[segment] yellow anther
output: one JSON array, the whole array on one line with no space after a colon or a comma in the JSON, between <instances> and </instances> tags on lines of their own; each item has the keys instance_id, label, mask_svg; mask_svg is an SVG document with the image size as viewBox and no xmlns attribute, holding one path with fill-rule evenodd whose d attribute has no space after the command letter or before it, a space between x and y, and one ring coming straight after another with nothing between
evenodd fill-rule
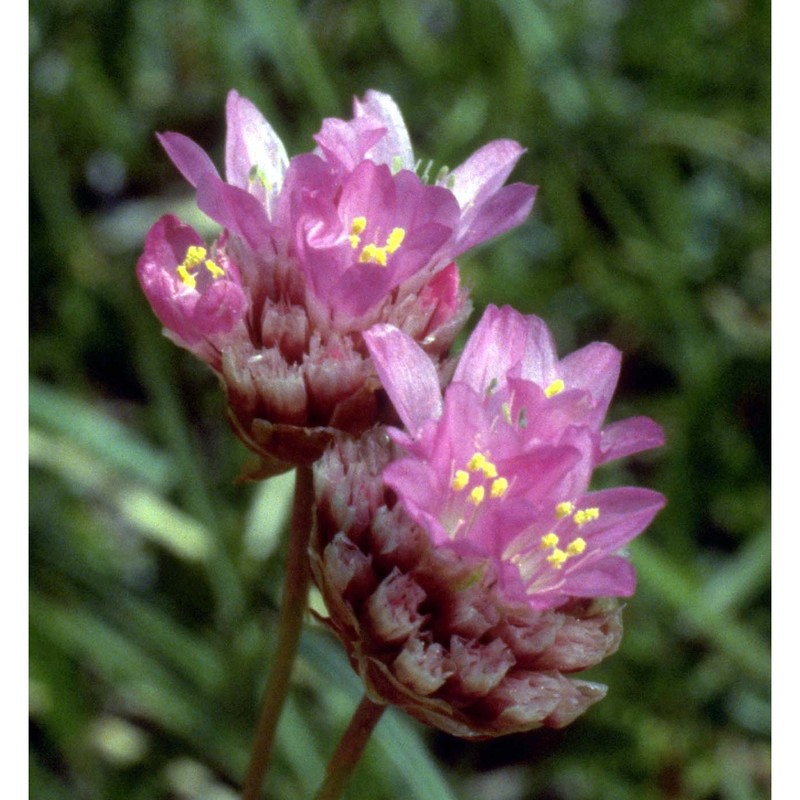
<instances>
[{"instance_id":1,"label":"yellow anther","mask_svg":"<svg viewBox=\"0 0 800 800\"><path fill-rule=\"evenodd\" d=\"M508 424L512 424L511 410L510 403L504 402L501 407L502 413L505 420Z\"/></svg>"},{"instance_id":2,"label":"yellow anther","mask_svg":"<svg viewBox=\"0 0 800 800\"><path fill-rule=\"evenodd\" d=\"M485 490L483 486L475 486L471 491L469 495L469 501L477 507L484 500L485 494Z\"/></svg>"},{"instance_id":3,"label":"yellow anther","mask_svg":"<svg viewBox=\"0 0 800 800\"><path fill-rule=\"evenodd\" d=\"M189 270L185 264L181 264L177 269L177 272L183 283L191 289L195 289L196 285L196 278Z\"/></svg>"},{"instance_id":4,"label":"yellow anther","mask_svg":"<svg viewBox=\"0 0 800 800\"><path fill-rule=\"evenodd\" d=\"M361 239L360 234L365 230L367 223L366 217L362 216L353 219L351 225L350 234L348 237L352 248L356 249L360 243Z\"/></svg>"},{"instance_id":5,"label":"yellow anther","mask_svg":"<svg viewBox=\"0 0 800 800\"><path fill-rule=\"evenodd\" d=\"M564 501L556 505L555 510L555 515L557 519L561 519L571 514L574 509L574 504L568 501Z\"/></svg>"},{"instance_id":6,"label":"yellow anther","mask_svg":"<svg viewBox=\"0 0 800 800\"><path fill-rule=\"evenodd\" d=\"M183 283L193 290L196 286L196 277L190 272L203 262L207 254L206 249L201 246L193 245L188 247L183 263L178 266L176 271Z\"/></svg>"},{"instance_id":7,"label":"yellow anther","mask_svg":"<svg viewBox=\"0 0 800 800\"><path fill-rule=\"evenodd\" d=\"M498 477L492 482L490 490L490 496L493 498L500 498L507 492L509 485L508 480L502 477Z\"/></svg>"},{"instance_id":8,"label":"yellow anther","mask_svg":"<svg viewBox=\"0 0 800 800\"><path fill-rule=\"evenodd\" d=\"M560 569L567 560L569 556L562 549L555 548L551 554L547 557L547 561L556 569Z\"/></svg>"},{"instance_id":9,"label":"yellow anther","mask_svg":"<svg viewBox=\"0 0 800 800\"><path fill-rule=\"evenodd\" d=\"M368 244L363 248L359 258L359 263L374 263L385 267L387 263L387 255L386 248L377 246L373 244Z\"/></svg>"},{"instance_id":10,"label":"yellow anther","mask_svg":"<svg viewBox=\"0 0 800 800\"><path fill-rule=\"evenodd\" d=\"M397 227L392 230L387 239L385 248L388 253L394 253L401 245L407 232L402 228Z\"/></svg>"},{"instance_id":11,"label":"yellow anther","mask_svg":"<svg viewBox=\"0 0 800 800\"><path fill-rule=\"evenodd\" d=\"M586 542L582 537L578 537L569 544L566 551L568 556L572 556L577 555L583 552L586 548Z\"/></svg>"},{"instance_id":12,"label":"yellow anther","mask_svg":"<svg viewBox=\"0 0 800 800\"><path fill-rule=\"evenodd\" d=\"M573 516L573 521L579 526L581 526L587 522L597 519L601 513L598 507L591 507L589 508L581 509L575 512Z\"/></svg>"},{"instance_id":13,"label":"yellow anther","mask_svg":"<svg viewBox=\"0 0 800 800\"><path fill-rule=\"evenodd\" d=\"M487 460L483 466L482 471L486 478L493 479L498 477L498 473L495 465Z\"/></svg>"},{"instance_id":14,"label":"yellow anther","mask_svg":"<svg viewBox=\"0 0 800 800\"><path fill-rule=\"evenodd\" d=\"M565 382L561 379L557 379L550 383L545 390L545 395L549 398L554 396L558 394L563 391L565 387Z\"/></svg>"},{"instance_id":15,"label":"yellow anther","mask_svg":"<svg viewBox=\"0 0 800 800\"><path fill-rule=\"evenodd\" d=\"M469 482L469 474L463 470L457 470L450 486L456 491L460 491L464 489Z\"/></svg>"},{"instance_id":16,"label":"yellow anther","mask_svg":"<svg viewBox=\"0 0 800 800\"><path fill-rule=\"evenodd\" d=\"M194 245L189 247L182 265L189 271L199 265L206 258L207 252L204 247Z\"/></svg>"},{"instance_id":17,"label":"yellow anther","mask_svg":"<svg viewBox=\"0 0 800 800\"><path fill-rule=\"evenodd\" d=\"M205 266L207 270L211 273L213 279L215 280L225 275L225 270L218 265L212 260L208 259L205 262Z\"/></svg>"},{"instance_id":18,"label":"yellow anther","mask_svg":"<svg viewBox=\"0 0 800 800\"><path fill-rule=\"evenodd\" d=\"M485 456L478 452L475 452L467 464L468 470L475 472L484 470L487 463Z\"/></svg>"},{"instance_id":19,"label":"yellow anther","mask_svg":"<svg viewBox=\"0 0 800 800\"><path fill-rule=\"evenodd\" d=\"M555 548L559 541L559 537L555 533L551 532L541 537L541 548L546 549Z\"/></svg>"}]
</instances>

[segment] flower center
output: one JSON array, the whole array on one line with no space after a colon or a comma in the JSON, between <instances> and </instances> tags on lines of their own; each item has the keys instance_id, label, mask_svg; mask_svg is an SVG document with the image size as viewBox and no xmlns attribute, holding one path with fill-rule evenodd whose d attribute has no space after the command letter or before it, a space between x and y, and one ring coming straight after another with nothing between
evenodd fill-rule
<instances>
[{"instance_id":1,"label":"flower center","mask_svg":"<svg viewBox=\"0 0 800 800\"><path fill-rule=\"evenodd\" d=\"M450 482L450 487L453 493L453 500L447 504L449 508L443 516L443 521L452 539L458 534L465 535L471 527L478 509L484 502L502 498L507 492L510 485L508 479L498 474L497 467L482 453L476 451L462 469L456 469ZM465 502L474 508L465 512ZM454 498L461 495L457 500Z\"/></svg>"},{"instance_id":2,"label":"flower center","mask_svg":"<svg viewBox=\"0 0 800 800\"><path fill-rule=\"evenodd\" d=\"M176 269L177 272L182 282L191 289L196 289L197 277L196 271L202 263L214 279L215 280L225 275L225 271L215 261L206 258L207 254L207 250L201 246L192 245L188 247L184 260Z\"/></svg>"},{"instance_id":3,"label":"flower center","mask_svg":"<svg viewBox=\"0 0 800 800\"><path fill-rule=\"evenodd\" d=\"M406 232L404 228L394 227L388 236L384 245L380 246L374 242L363 245L358 259L359 263L373 263L386 268L388 255L397 251L405 238ZM357 216L352 221L348 238L352 247L355 251L361 246L362 236L367 226L367 220L365 216Z\"/></svg>"},{"instance_id":4,"label":"flower center","mask_svg":"<svg viewBox=\"0 0 800 800\"><path fill-rule=\"evenodd\" d=\"M576 509L572 501L564 501L554 506L554 515L556 522L554 529L539 538L538 548L533 546L529 538L526 540L520 537L507 548L502 557L512 563L516 567L523 582L527 585L526 593L532 595L552 587L555 574L571 560L583 554L590 546L586 539L576 534L588 523L599 518L601 509L594 507Z\"/></svg>"}]
</instances>

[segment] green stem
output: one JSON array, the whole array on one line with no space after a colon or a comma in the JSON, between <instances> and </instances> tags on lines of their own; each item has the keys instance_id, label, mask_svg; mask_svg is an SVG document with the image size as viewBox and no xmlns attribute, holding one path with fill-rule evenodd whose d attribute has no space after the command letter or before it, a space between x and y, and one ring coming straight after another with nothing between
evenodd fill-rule
<instances>
[{"instance_id":1,"label":"green stem","mask_svg":"<svg viewBox=\"0 0 800 800\"><path fill-rule=\"evenodd\" d=\"M339 800L345 787L359 761L371 733L387 706L375 704L365 695L357 708L328 765L323 783L315 800Z\"/></svg>"},{"instance_id":2,"label":"green stem","mask_svg":"<svg viewBox=\"0 0 800 800\"><path fill-rule=\"evenodd\" d=\"M243 800L258 800L261 796L262 784L268 767L278 722L288 689L307 604L309 581L308 557L307 553L312 523L313 487L313 474L310 466L297 466L296 478L290 537L288 547L284 594L280 614L278 646L264 695L262 708L251 758L243 788Z\"/></svg>"}]
</instances>

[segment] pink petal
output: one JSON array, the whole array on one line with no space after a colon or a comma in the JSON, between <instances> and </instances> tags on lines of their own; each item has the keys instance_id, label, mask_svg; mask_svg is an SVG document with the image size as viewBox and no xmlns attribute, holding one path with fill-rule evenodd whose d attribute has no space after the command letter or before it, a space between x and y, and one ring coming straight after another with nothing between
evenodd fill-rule
<instances>
[{"instance_id":1,"label":"pink petal","mask_svg":"<svg viewBox=\"0 0 800 800\"><path fill-rule=\"evenodd\" d=\"M511 140L495 140L485 145L469 157L465 162L450 173L447 180L462 209L472 204L478 205L501 187L525 150L518 143Z\"/></svg>"},{"instance_id":2,"label":"pink petal","mask_svg":"<svg viewBox=\"0 0 800 800\"><path fill-rule=\"evenodd\" d=\"M634 487L620 487L591 493L584 496L581 502L581 507L598 507L601 513L597 519L585 524L581 534L589 543L592 550L601 549L606 552L612 552L618 550L638 535L647 527L666 501L663 495L650 489Z\"/></svg>"},{"instance_id":3,"label":"pink petal","mask_svg":"<svg viewBox=\"0 0 800 800\"><path fill-rule=\"evenodd\" d=\"M209 287L200 297L194 307L193 321L199 330L206 336L228 333L245 314L247 310L247 299L241 287L232 281L228 280L218 280Z\"/></svg>"},{"instance_id":4,"label":"pink petal","mask_svg":"<svg viewBox=\"0 0 800 800\"><path fill-rule=\"evenodd\" d=\"M504 387L508 372L514 367L520 364L523 378L533 381L545 389L555 374L556 353L552 336L544 322L534 316L524 316L507 305L501 309L494 306L489 306L471 336L462 354L453 380L466 382L479 394Z\"/></svg>"},{"instance_id":5,"label":"pink petal","mask_svg":"<svg viewBox=\"0 0 800 800\"><path fill-rule=\"evenodd\" d=\"M251 170L255 167L260 169L271 188L280 187L288 164L288 156L281 140L253 103L232 90L228 95L226 104L227 132L225 158L227 182L246 190L253 184Z\"/></svg>"},{"instance_id":6,"label":"pink petal","mask_svg":"<svg viewBox=\"0 0 800 800\"><path fill-rule=\"evenodd\" d=\"M218 177L217 169L206 152L192 140L182 134L173 132L168 132L156 135L170 158L185 178L192 186L196 187L203 177L209 173Z\"/></svg>"},{"instance_id":7,"label":"pink petal","mask_svg":"<svg viewBox=\"0 0 800 800\"><path fill-rule=\"evenodd\" d=\"M268 243L271 230L265 208L257 198L240 188L225 183L216 175L206 174L199 183L197 189L197 206L206 214L220 224L245 240L249 246L258 251Z\"/></svg>"},{"instance_id":8,"label":"pink petal","mask_svg":"<svg viewBox=\"0 0 800 800\"><path fill-rule=\"evenodd\" d=\"M349 122L334 118L324 120L321 130L314 138L327 161L339 170L347 172L354 170L365 158L368 151L385 135L386 131L380 124L368 119L360 119Z\"/></svg>"},{"instance_id":9,"label":"pink petal","mask_svg":"<svg viewBox=\"0 0 800 800\"><path fill-rule=\"evenodd\" d=\"M387 94L372 90L367 90L363 101L354 100L354 112L357 117L367 117L378 122L385 130L384 136L368 151L367 156L377 163L384 163L392 166L398 162L401 168L413 170L414 162L412 147L406 126L399 108L392 98Z\"/></svg>"},{"instance_id":10,"label":"pink petal","mask_svg":"<svg viewBox=\"0 0 800 800\"><path fill-rule=\"evenodd\" d=\"M657 447L663 446L665 439L663 429L651 419L647 417L640 416L619 421L606 426L601 432L600 441L600 457L597 463L603 463Z\"/></svg>"},{"instance_id":11,"label":"pink petal","mask_svg":"<svg viewBox=\"0 0 800 800\"><path fill-rule=\"evenodd\" d=\"M438 377L435 366L427 354L408 335L391 325L382 324L374 326L363 335L379 377L402 421L412 436L416 436L428 420L439 418L442 410L442 400Z\"/></svg>"},{"instance_id":12,"label":"pink petal","mask_svg":"<svg viewBox=\"0 0 800 800\"><path fill-rule=\"evenodd\" d=\"M604 343L593 343L565 357L558 365L559 377L564 380L566 388L581 388L590 391L599 419L603 418L612 398L619 376L621 361L621 353L611 345Z\"/></svg>"},{"instance_id":13,"label":"pink petal","mask_svg":"<svg viewBox=\"0 0 800 800\"><path fill-rule=\"evenodd\" d=\"M486 240L493 238L521 224L529 215L533 206L538 188L527 184L517 183L501 189L480 206L471 216L464 215L454 257Z\"/></svg>"},{"instance_id":14,"label":"pink petal","mask_svg":"<svg viewBox=\"0 0 800 800\"><path fill-rule=\"evenodd\" d=\"M636 584L636 577L633 565L624 557L612 555L605 558L585 570L577 570L573 573L565 576L564 583L559 587L559 591L567 595L577 597L627 597L633 595Z\"/></svg>"}]
</instances>

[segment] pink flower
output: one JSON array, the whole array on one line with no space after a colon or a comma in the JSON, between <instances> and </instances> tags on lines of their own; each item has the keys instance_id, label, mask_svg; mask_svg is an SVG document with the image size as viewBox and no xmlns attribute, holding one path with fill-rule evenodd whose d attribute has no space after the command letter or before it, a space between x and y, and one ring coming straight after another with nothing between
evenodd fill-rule
<instances>
[{"instance_id":1,"label":"pink flower","mask_svg":"<svg viewBox=\"0 0 800 800\"><path fill-rule=\"evenodd\" d=\"M143 254L137 265L138 277L157 315L175 341L218 368L221 349L230 338L244 333L243 319L247 310L248 302L237 267L227 254L222 239L207 251L204 241L191 226L181 223L176 217L169 215L159 220L148 233Z\"/></svg>"},{"instance_id":2,"label":"pink flower","mask_svg":"<svg viewBox=\"0 0 800 800\"><path fill-rule=\"evenodd\" d=\"M537 189L525 184L502 186L524 150L517 143L502 139L486 145L451 173L443 174L430 186L417 176L409 136L399 110L390 96L370 90L362 101L355 100L353 120L326 119L317 137L318 151L289 159L280 140L252 103L232 90L227 100L226 175L224 182L207 154L189 138L177 133L160 134L159 139L182 174L197 190L198 207L244 243L256 262L253 275L245 276L258 289L290 270L302 278L304 301L313 311L314 322L341 330L364 327L378 321L391 292L402 286L417 288L471 247L520 224L531 211Z\"/></svg>"},{"instance_id":3,"label":"pink flower","mask_svg":"<svg viewBox=\"0 0 800 800\"><path fill-rule=\"evenodd\" d=\"M312 571L328 607L327 623L340 638L373 701L396 704L421 721L458 736L484 738L544 726L563 727L606 694L604 686L569 676L597 664L617 649L621 638L621 608L613 598L633 593L634 570L619 550L648 524L665 500L659 493L635 488L589 491L592 468L607 460L662 444L661 428L644 417L601 426L619 372L619 352L597 343L559 361L549 331L540 319L490 306L468 343L443 397L434 364L411 338L389 325L378 325L364 335L382 382L406 430L375 430L357 442L337 441L315 465L317 520L311 551Z\"/></svg>"},{"instance_id":4,"label":"pink flower","mask_svg":"<svg viewBox=\"0 0 800 800\"><path fill-rule=\"evenodd\" d=\"M468 248L521 222L531 209L536 189L525 185L501 186L523 151L516 143L493 142L433 186L417 175L408 134L396 104L386 95L370 91L356 106L353 120L325 119L314 151L289 158L277 134L251 102L232 91L228 96L224 178L197 143L179 133L162 133L158 138L181 173L196 190L198 207L224 228L217 242L207 246L196 232L170 215L152 228L136 271L151 305L173 340L209 363L225 381L233 425L246 444L265 457L291 463L313 461L337 430L358 435L375 422L377 378L361 334L375 323L393 324L420 343L439 364L471 309L453 260Z\"/></svg>"},{"instance_id":5,"label":"pink flower","mask_svg":"<svg viewBox=\"0 0 800 800\"><path fill-rule=\"evenodd\" d=\"M636 583L633 568L618 551L649 524L665 500L652 490L629 487L590 492L591 470L599 463L663 444L661 428L647 418L632 418L602 429L602 423L619 375L620 355L612 346L596 343L559 361L548 327L536 316L525 317L510 308L489 308L467 344L443 399L430 360L406 335L388 325L376 326L364 336L385 388L407 430L392 435L407 454L384 469L384 478L410 516L426 530L436 545L491 558L506 592L536 608L556 607L572 598L630 596Z\"/></svg>"}]
</instances>

